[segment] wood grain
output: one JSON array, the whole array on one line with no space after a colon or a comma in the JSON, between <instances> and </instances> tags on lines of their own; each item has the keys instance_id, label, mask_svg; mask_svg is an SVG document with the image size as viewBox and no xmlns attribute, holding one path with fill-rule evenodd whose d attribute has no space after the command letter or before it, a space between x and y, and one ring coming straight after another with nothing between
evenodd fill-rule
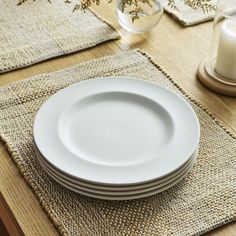
<instances>
[{"instance_id":1,"label":"wood grain","mask_svg":"<svg viewBox=\"0 0 236 236\"><path fill-rule=\"evenodd\" d=\"M165 70L193 97L200 102L211 112L230 130L236 134L236 99L220 95L212 92L205 88L196 78L196 74L199 63L206 57L210 49L210 42L212 30L212 23L207 23L192 27L184 28L167 15L163 16L160 23L152 32L140 35L133 35L121 29L117 22L113 3L109 5L102 4L100 7L94 7L94 10L113 25L121 35L121 39L106 43L87 50L58 58L52 59L30 67L14 71L0 75L0 85L4 85L19 80L41 73L50 72L71 66L84 61L117 53L126 50L134 48L139 48L151 55L158 64L162 65ZM25 235L58 235L56 231L39 204L34 194L20 175L7 152L3 144L0 144L0 191L12 216L12 222L17 221L17 224ZM206 235L211 236L231 236L236 235L236 223L231 223Z\"/></svg>"},{"instance_id":2,"label":"wood grain","mask_svg":"<svg viewBox=\"0 0 236 236\"><path fill-rule=\"evenodd\" d=\"M3 236L9 236L8 232L7 232L6 228L1 219L0 220L0 235Z\"/></svg>"},{"instance_id":3,"label":"wood grain","mask_svg":"<svg viewBox=\"0 0 236 236\"><path fill-rule=\"evenodd\" d=\"M1 194L0 192L0 204L1 220L2 218L0 226L1 230L0 231L0 235L7 235L8 232L11 235L22 236L23 234L23 233L17 222L17 221L11 211L8 207L5 200Z\"/></svg>"}]
</instances>

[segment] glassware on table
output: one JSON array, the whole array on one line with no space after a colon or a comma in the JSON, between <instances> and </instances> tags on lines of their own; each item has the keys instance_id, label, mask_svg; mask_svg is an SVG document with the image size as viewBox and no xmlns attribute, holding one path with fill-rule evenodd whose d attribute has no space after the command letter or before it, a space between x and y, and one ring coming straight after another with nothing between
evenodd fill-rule
<instances>
[{"instance_id":1,"label":"glassware on table","mask_svg":"<svg viewBox=\"0 0 236 236\"><path fill-rule=\"evenodd\" d=\"M201 64L199 68L198 75L203 84L215 91L223 94L232 96L236 96L236 0L218 0L217 5L216 13L214 19L213 35L212 39L211 50L210 54Z\"/></svg>"},{"instance_id":2,"label":"glassware on table","mask_svg":"<svg viewBox=\"0 0 236 236\"><path fill-rule=\"evenodd\" d=\"M124 9L124 0L117 0L116 9L117 17L120 25L125 29L133 33L141 33L149 31L155 27L159 21L163 13L163 5L161 0L151 0L148 2L143 3L145 2L138 1L138 7L134 4L126 4Z\"/></svg>"}]
</instances>

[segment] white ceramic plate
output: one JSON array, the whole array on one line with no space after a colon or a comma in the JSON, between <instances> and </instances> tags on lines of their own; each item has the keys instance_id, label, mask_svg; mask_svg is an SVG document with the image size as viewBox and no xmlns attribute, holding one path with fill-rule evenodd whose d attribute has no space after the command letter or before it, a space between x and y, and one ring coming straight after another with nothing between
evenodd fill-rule
<instances>
[{"instance_id":1,"label":"white ceramic plate","mask_svg":"<svg viewBox=\"0 0 236 236\"><path fill-rule=\"evenodd\" d=\"M77 179L71 177L61 172L59 171L61 170L56 169L47 162L37 149L36 148L36 153L39 161L42 166L47 169L47 172L51 172L52 174L56 176L60 179L61 178L66 181L70 182L73 185L80 186L82 190L89 189L90 189L96 193L97 189L98 191L119 192L124 192L133 191L133 190L137 191L139 190L144 191L144 189L161 187L167 184L182 175L183 172L188 169L191 164L192 166L192 162L197 158L198 151L198 147L188 161L182 166L174 172L162 178L158 179L155 181L145 183L137 185L121 186L96 185L91 183L81 181Z\"/></svg>"},{"instance_id":2,"label":"white ceramic plate","mask_svg":"<svg viewBox=\"0 0 236 236\"><path fill-rule=\"evenodd\" d=\"M181 180L181 177L185 175L190 169L194 163L196 159L197 155L197 153L195 153L190 160L190 162L176 175L172 176L164 182L160 183L157 181L156 185L146 187L145 185L141 185L144 187L137 189L131 189L133 190L128 189L120 191L114 191L113 189L107 190L103 190L95 188L86 187L82 185L79 183L72 182L68 179L65 179L64 176L59 175L46 164L40 156L39 155L39 160L42 166L50 176L60 183L63 183L76 189L77 189L91 193L95 194L108 195L115 196L134 195L143 193L159 189L170 184L174 182L178 179L179 180Z\"/></svg>"},{"instance_id":3,"label":"white ceramic plate","mask_svg":"<svg viewBox=\"0 0 236 236\"><path fill-rule=\"evenodd\" d=\"M154 195L162 192L172 187L182 180L186 175L190 172L194 165L194 162L191 163L193 164L189 167L188 171L186 171L179 177L174 180L170 183L159 188L156 188L152 190L140 193L128 195L116 195L102 194L94 193L82 190L80 187L75 187L71 185L71 184L61 180L54 176L49 173L48 174L56 181L63 186L73 191L86 196L95 198L99 199L108 200L130 200L142 198Z\"/></svg>"},{"instance_id":4,"label":"white ceramic plate","mask_svg":"<svg viewBox=\"0 0 236 236\"><path fill-rule=\"evenodd\" d=\"M120 77L118 78L103 78L84 81L70 86L60 91L48 99L38 112L34 124L34 139L37 147L49 163L65 173L81 180L95 183L113 185L127 185L143 183L163 177L173 172L187 162L199 143L200 131L198 120L191 106L180 96L160 86L141 80Z\"/></svg>"}]
</instances>

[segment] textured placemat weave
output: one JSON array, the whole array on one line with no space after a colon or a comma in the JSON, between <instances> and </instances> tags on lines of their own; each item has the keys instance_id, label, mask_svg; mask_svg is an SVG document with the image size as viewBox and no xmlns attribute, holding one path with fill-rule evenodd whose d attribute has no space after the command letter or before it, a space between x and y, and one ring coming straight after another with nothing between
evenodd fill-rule
<instances>
[{"instance_id":1,"label":"textured placemat weave","mask_svg":"<svg viewBox=\"0 0 236 236\"><path fill-rule=\"evenodd\" d=\"M67 69L48 74L43 74L5 86L0 88L0 137L7 147L20 171L35 193L49 217L61 233L67 235L134 235L181 235L198 235L230 222L236 219L236 141L235 137L214 119L215 118L189 97L185 95L193 107L200 120L201 128L201 136L200 151L197 163L192 171L179 184L160 194L140 200L124 201L106 201L94 199L77 194L61 186L48 176L40 166L36 158L32 138L32 126L36 112L42 104L48 97L64 87L82 80L105 76L129 76L147 80L165 87L180 94L184 93L179 87L165 72L143 53L137 50L133 50L128 52L83 63Z\"/></svg>"},{"instance_id":2,"label":"textured placemat weave","mask_svg":"<svg viewBox=\"0 0 236 236\"><path fill-rule=\"evenodd\" d=\"M208 10L212 8L212 7L215 8L217 0L201 0L204 1L205 5L204 9L199 8L196 0L191 0L188 2L192 2L195 7L191 7L185 4L186 0L171 0L172 4L168 4L170 0L162 0L164 4L166 12L167 12L171 15L180 23L185 26L189 26L193 25L212 20L214 18L215 10ZM231 3L231 5L229 5L229 12L234 10L235 12L236 8L235 3ZM207 5L209 6L211 7L207 7ZM229 3L227 4L230 4L230 0Z\"/></svg>"},{"instance_id":3,"label":"textured placemat weave","mask_svg":"<svg viewBox=\"0 0 236 236\"><path fill-rule=\"evenodd\" d=\"M112 27L89 11L86 12L78 11L72 14L73 4L65 4L63 0L55 1L51 5L47 0L29 1L21 6L17 6L17 0L2 0L0 8L0 73L27 66L57 56L70 53L91 47L108 40L114 39L119 37L118 35Z\"/></svg>"}]
</instances>

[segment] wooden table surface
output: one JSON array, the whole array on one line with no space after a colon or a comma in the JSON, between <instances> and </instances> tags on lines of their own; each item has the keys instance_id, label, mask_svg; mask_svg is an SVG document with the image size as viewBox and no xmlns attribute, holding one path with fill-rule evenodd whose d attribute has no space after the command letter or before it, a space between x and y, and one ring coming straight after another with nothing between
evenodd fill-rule
<instances>
[{"instance_id":1,"label":"wooden table surface","mask_svg":"<svg viewBox=\"0 0 236 236\"><path fill-rule=\"evenodd\" d=\"M93 7L96 12L115 27L121 36L121 39L108 42L84 51L46 61L30 67L14 71L0 75L0 86L38 74L57 70L71 66L84 61L117 53L134 48L140 48L153 57L155 61L159 64L193 97L200 102L211 112L230 130L236 134L236 98L225 97L214 93L204 88L196 78L196 73L199 63L209 54L212 29L212 22L199 25L187 28L183 28L170 17L164 14L158 26L151 32L141 35L133 35L123 30L119 25L116 19L114 4L103 4L98 7ZM58 234L42 209L35 196L22 177L13 163L4 145L0 142L0 217L4 223L10 235L31 235L35 236L58 235ZM236 223L232 223L213 231L206 235L225 236L236 235Z\"/></svg>"}]
</instances>

